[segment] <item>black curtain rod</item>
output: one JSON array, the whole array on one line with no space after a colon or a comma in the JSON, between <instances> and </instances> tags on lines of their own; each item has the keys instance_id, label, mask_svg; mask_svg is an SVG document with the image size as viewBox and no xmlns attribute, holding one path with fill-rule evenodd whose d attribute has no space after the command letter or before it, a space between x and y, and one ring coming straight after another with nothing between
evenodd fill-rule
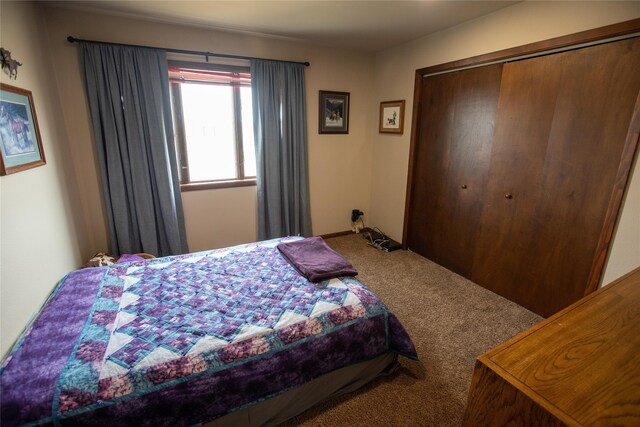
<instances>
[{"instance_id":1,"label":"black curtain rod","mask_svg":"<svg viewBox=\"0 0 640 427\"><path fill-rule=\"evenodd\" d=\"M174 53L196 55L205 56L208 63L209 57L219 57L237 59L243 59L247 60L252 59L266 59L262 58L243 56L226 54L222 54L202 51L197 51L180 49L166 48L160 48L149 46L138 45L117 43L113 43L101 41L88 40L76 38L72 36L68 36L67 39L70 43L79 42L88 42L102 44L107 44L119 46L134 47L158 49L162 49ZM307 66L311 66L309 62L283 61L277 60L281 62L300 64Z\"/></svg>"}]
</instances>

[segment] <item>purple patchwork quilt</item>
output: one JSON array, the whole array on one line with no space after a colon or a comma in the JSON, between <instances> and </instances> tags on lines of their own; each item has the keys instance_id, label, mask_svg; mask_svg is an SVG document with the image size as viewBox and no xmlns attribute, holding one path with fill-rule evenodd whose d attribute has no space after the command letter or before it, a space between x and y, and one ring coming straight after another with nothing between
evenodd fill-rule
<instances>
[{"instance_id":1,"label":"purple patchwork quilt","mask_svg":"<svg viewBox=\"0 0 640 427\"><path fill-rule=\"evenodd\" d=\"M211 420L292 388L333 370L390 352L417 359L413 344L400 323L379 299L355 278L343 277L312 285L284 260L276 248L278 243L298 239L286 238L218 250L84 269L70 273L59 285L3 364L0 380L1 392L0 421L3 426L24 425L191 425Z\"/></svg>"}]
</instances>

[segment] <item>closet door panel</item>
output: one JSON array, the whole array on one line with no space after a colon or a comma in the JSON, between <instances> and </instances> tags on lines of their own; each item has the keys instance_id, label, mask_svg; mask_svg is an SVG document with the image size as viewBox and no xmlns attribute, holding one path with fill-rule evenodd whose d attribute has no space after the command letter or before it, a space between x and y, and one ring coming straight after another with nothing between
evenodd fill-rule
<instances>
[{"instance_id":1,"label":"closet door panel","mask_svg":"<svg viewBox=\"0 0 640 427\"><path fill-rule=\"evenodd\" d=\"M407 244L410 249L438 262L433 258L434 252L430 242L435 237L440 219L437 215L445 198L443 194L446 188L445 177L448 171L448 146L453 128L454 104L450 101L455 98L456 89L459 82L459 73L452 73L448 75L443 75L436 79L424 78L422 85L422 107L420 121L419 141L415 148L414 159L412 205L413 209L409 221Z\"/></svg>"},{"instance_id":2,"label":"closet door panel","mask_svg":"<svg viewBox=\"0 0 640 427\"><path fill-rule=\"evenodd\" d=\"M533 215L537 225L529 234L532 256L524 271L530 282L540 281L540 272L545 272L544 278L549 284L534 297L545 314L554 313L584 296L600 236L605 226L606 214L614 188L617 173L636 100L640 91L640 39L636 38L569 52L563 54L563 76L558 96L544 164L543 179L540 184L542 195L538 200Z\"/></svg>"},{"instance_id":3,"label":"closet door panel","mask_svg":"<svg viewBox=\"0 0 640 427\"><path fill-rule=\"evenodd\" d=\"M561 83L561 71L553 57L547 56L534 59L504 64L491 162L484 207L472 270L470 276L471 280L524 306L537 291L521 284L521 271L530 260L530 230L536 227L531 214L534 210L536 201L542 194L540 184L543 178L543 172L549 133L552 126L558 88Z\"/></svg>"},{"instance_id":4,"label":"closet door panel","mask_svg":"<svg viewBox=\"0 0 640 427\"><path fill-rule=\"evenodd\" d=\"M544 316L553 314L584 295L612 192L634 105L640 89L640 57L638 38L507 64L504 68L486 208L483 213L482 226L472 274L472 280ZM512 116L512 108L518 110L518 118Z\"/></svg>"},{"instance_id":5,"label":"closet door panel","mask_svg":"<svg viewBox=\"0 0 640 427\"><path fill-rule=\"evenodd\" d=\"M482 208L493 135L495 114L500 84L501 64L424 78L423 84L422 111L419 143L415 152L413 183L414 192L412 196L413 212L410 218L408 245L411 249L460 274L468 274L470 262L473 258L473 241L477 233L480 215Z\"/></svg>"}]
</instances>

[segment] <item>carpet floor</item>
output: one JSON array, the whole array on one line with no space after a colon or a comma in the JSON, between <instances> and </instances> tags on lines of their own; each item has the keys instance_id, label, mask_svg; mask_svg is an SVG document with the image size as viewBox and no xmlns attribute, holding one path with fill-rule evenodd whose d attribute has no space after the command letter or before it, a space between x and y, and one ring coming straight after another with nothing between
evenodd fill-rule
<instances>
[{"instance_id":1,"label":"carpet floor","mask_svg":"<svg viewBox=\"0 0 640 427\"><path fill-rule=\"evenodd\" d=\"M476 357L542 320L539 316L414 253L402 250L386 253L368 246L358 234L326 239L330 246L351 261L359 272L358 279L382 299L403 324L416 346L420 363L400 357L401 368L390 376L379 378L357 391L331 399L286 422L286 426L460 426Z\"/></svg>"}]
</instances>

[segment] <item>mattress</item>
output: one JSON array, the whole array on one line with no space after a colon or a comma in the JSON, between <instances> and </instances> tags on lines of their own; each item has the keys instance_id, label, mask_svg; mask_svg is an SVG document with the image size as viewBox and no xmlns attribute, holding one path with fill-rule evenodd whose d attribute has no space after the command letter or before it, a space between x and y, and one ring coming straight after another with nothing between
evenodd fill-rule
<instances>
[{"instance_id":1,"label":"mattress","mask_svg":"<svg viewBox=\"0 0 640 427\"><path fill-rule=\"evenodd\" d=\"M4 362L0 378L2 396L0 419L2 425L190 425L208 422L245 409L337 370L389 354L417 358L413 343L399 321L371 291L354 277L340 277L313 284L299 274L279 253L275 246L297 238L286 238L197 253L123 263L74 271L62 280Z\"/></svg>"}]
</instances>

